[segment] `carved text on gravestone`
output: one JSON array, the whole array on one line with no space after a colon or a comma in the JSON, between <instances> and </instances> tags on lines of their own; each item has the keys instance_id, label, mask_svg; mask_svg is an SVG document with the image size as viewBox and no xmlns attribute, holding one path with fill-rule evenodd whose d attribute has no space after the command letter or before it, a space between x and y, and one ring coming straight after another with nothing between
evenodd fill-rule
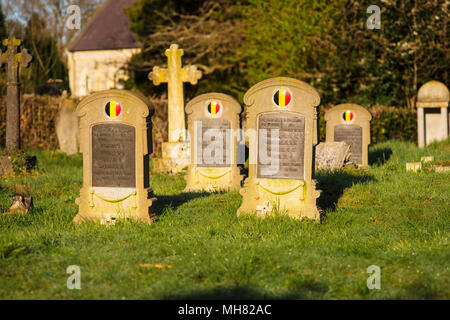
<instances>
[{"instance_id":1,"label":"carved text on gravestone","mask_svg":"<svg viewBox=\"0 0 450 320\"><path fill-rule=\"evenodd\" d=\"M362 164L362 127L355 125L337 125L334 129L334 140L338 142L343 141L350 145L350 150L351 154L349 160L357 164Z\"/></svg>"},{"instance_id":2,"label":"carved text on gravestone","mask_svg":"<svg viewBox=\"0 0 450 320\"><path fill-rule=\"evenodd\" d=\"M101 187L113 187L136 188L135 163L135 127L123 124L100 124L92 127L92 186Z\"/></svg>"},{"instance_id":3,"label":"carved text on gravestone","mask_svg":"<svg viewBox=\"0 0 450 320\"><path fill-rule=\"evenodd\" d=\"M231 128L230 121L221 119L209 119L198 121L196 137L197 149L197 166L202 167L227 167L231 166L230 149L230 134ZM216 155L216 149L208 153L208 149L213 142L217 146L221 146L222 155ZM209 133L211 137L207 137L209 129ZM223 141L216 141L216 139L220 139Z\"/></svg>"},{"instance_id":4,"label":"carved text on gravestone","mask_svg":"<svg viewBox=\"0 0 450 320\"><path fill-rule=\"evenodd\" d=\"M258 158L258 167L257 172L258 178L275 178L298 179L304 179L304 154L305 132L305 119L303 116L290 113L270 113L260 115L259 120L258 133L259 137ZM273 167L273 163L264 163L261 159L262 152L265 152L269 158L278 162L278 170L270 174L264 173L268 168ZM273 141L272 136L277 128L279 136L278 143L278 154L272 145ZM267 149L262 151L261 147Z\"/></svg>"}]
</instances>

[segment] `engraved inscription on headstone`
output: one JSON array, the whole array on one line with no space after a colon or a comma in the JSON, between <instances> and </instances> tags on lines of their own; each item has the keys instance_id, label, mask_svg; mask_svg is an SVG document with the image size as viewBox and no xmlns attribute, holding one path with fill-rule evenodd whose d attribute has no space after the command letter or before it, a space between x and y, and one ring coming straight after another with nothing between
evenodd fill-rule
<instances>
[{"instance_id":1,"label":"engraved inscription on headstone","mask_svg":"<svg viewBox=\"0 0 450 320\"><path fill-rule=\"evenodd\" d=\"M231 167L230 142L231 125L230 121L221 119L207 119L198 121L197 132L197 167ZM222 155L217 155L214 146L222 146ZM219 138L222 138L222 141L215 141ZM210 151L209 148L213 148Z\"/></svg>"},{"instance_id":2,"label":"engraved inscription on headstone","mask_svg":"<svg viewBox=\"0 0 450 320\"><path fill-rule=\"evenodd\" d=\"M123 124L100 124L92 127L92 186L101 187L113 187L136 188L135 163L135 127Z\"/></svg>"},{"instance_id":3,"label":"engraved inscription on headstone","mask_svg":"<svg viewBox=\"0 0 450 320\"><path fill-rule=\"evenodd\" d=\"M343 141L350 145L350 150L351 154L349 160L357 164L362 164L362 127L355 125L337 125L334 129L334 140L338 142Z\"/></svg>"},{"instance_id":4,"label":"engraved inscription on headstone","mask_svg":"<svg viewBox=\"0 0 450 320\"><path fill-rule=\"evenodd\" d=\"M259 150L258 155L258 165L257 174L258 178L277 178L300 179L304 179L304 154L305 132L305 119L303 116L287 113L280 114L278 113L269 113L267 114L262 114L259 118L258 134L260 143L259 147L267 148L267 150ZM273 163L264 163L260 156L265 153L269 159L278 161L278 170L272 174L267 174L268 168L273 167ZM272 130L278 130L279 139L278 155L272 146L273 140L272 135L276 132ZM261 130L265 128L265 132Z\"/></svg>"}]
</instances>

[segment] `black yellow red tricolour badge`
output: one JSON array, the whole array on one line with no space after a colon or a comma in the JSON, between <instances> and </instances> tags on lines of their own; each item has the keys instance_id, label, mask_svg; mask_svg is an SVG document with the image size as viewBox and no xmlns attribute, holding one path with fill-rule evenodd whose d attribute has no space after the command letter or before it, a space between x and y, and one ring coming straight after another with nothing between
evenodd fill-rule
<instances>
[{"instance_id":1,"label":"black yellow red tricolour badge","mask_svg":"<svg viewBox=\"0 0 450 320\"><path fill-rule=\"evenodd\" d=\"M113 118L119 117L122 111L122 107L119 102L118 102L114 100L110 100L105 106L105 113L106 113L108 117Z\"/></svg>"},{"instance_id":2,"label":"black yellow red tricolour badge","mask_svg":"<svg viewBox=\"0 0 450 320\"><path fill-rule=\"evenodd\" d=\"M215 101L210 101L207 107L208 111L211 115L216 115L220 112L222 107L221 104Z\"/></svg>"},{"instance_id":3,"label":"black yellow red tricolour badge","mask_svg":"<svg viewBox=\"0 0 450 320\"><path fill-rule=\"evenodd\" d=\"M292 97L292 96L289 90L285 89L277 89L273 96L273 102L279 107L287 107L291 103Z\"/></svg>"},{"instance_id":4,"label":"black yellow red tricolour badge","mask_svg":"<svg viewBox=\"0 0 450 320\"><path fill-rule=\"evenodd\" d=\"M343 117L344 122L350 122L354 120L354 113L352 111L348 110L346 111L342 114L342 119Z\"/></svg>"}]
</instances>

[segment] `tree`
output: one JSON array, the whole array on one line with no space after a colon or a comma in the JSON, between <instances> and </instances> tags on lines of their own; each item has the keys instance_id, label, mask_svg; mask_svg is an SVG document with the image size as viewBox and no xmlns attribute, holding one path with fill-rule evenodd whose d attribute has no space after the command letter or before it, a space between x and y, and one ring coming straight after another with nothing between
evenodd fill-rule
<instances>
[{"instance_id":1,"label":"tree","mask_svg":"<svg viewBox=\"0 0 450 320\"><path fill-rule=\"evenodd\" d=\"M153 66L164 66L167 62L163 52L173 43L178 43L185 52L183 59L184 64L196 64L203 72L205 81L200 81L197 87L188 87L186 93L189 97L205 91L216 90L232 93L239 89L229 80L235 77L239 64L231 59L242 38L240 31L240 13L232 0L204 1L142 0L133 8L128 11L131 23L131 30L135 32L143 45L141 53L134 56L129 63L128 71L131 77L127 85L129 87L134 86L145 93L160 92L161 88L156 88L151 85L147 77Z\"/></svg>"},{"instance_id":2,"label":"tree","mask_svg":"<svg viewBox=\"0 0 450 320\"><path fill-rule=\"evenodd\" d=\"M41 86L46 85L50 81L61 80L66 88L68 87L68 82L67 69L63 61L62 52L58 49L57 40L52 36L52 32L46 28L46 22L39 14L33 13L25 29L24 44L30 51L34 58L34 62L28 70L24 70L22 78L22 85L24 92L38 92Z\"/></svg>"},{"instance_id":3,"label":"tree","mask_svg":"<svg viewBox=\"0 0 450 320\"><path fill-rule=\"evenodd\" d=\"M381 29L370 30L365 26L369 15L365 10L375 2L352 0L320 1L290 0L281 2L274 0L251 0L248 5L243 6L245 41L238 58L246 61L244 74L249 83L254 83L264 78L279 75L291 76L305 80L320 90L325 103L340 103L346 101L364 104L382 104L412 107L419 84L432 79L438 79L448 84L449 57L448 16L448 1L444 0L388 0L377 3L381 10Z\"/></svg>"},{"instance_id":4,"label":"tree","mask_svg":"<svg viewBox=\"0 0 450 320\"><path fill-rule=\"evenodd\" d=\"M165 65L164 50L173 42L179 43L186 53L184 59L185 63L196 63L204 72L204 77L195 88L188 88L187 96L210 90L219 90L241 97L250 86L266 78L277 76L288 76L306 81L320 90L323 104L349 102L371 105L378 104L413 107L414 98L420 84L433 78L448 84L448 71L450 67L448 27L449 23L448 0L386 0L382 1L356 0L317 1L297 0L250 0L237 3L233 1L184 1L142 0L130 11L131 27L138 35L143 44L143 52L132 59L129 70L132 77L127 85L148 93L161 91L148 83L147 75L153 65ZM368 29L366 23L369 15L366 8L375 3L381 8L381 29Z\"/></svg>"},{"instance_id":5,"label":"tree","mask_svg":"<svg viewBox=\"0 0 450 320\"><path fill-rule=\"evenodd\" d=\"M7 38L7 34L5 22L5 17L3 12L3 8L0 2L0 39L4 39Z\"/></svg>"},{"instance_id":6,"label":"tree","mask_svg":"<svg viewBox=\"0 0 450 320\"><path fill-rule=\"evenodd\" d=\"M245 62L244 75L248 84L252 85L264 79L276 76L287 76L302 79L308 82L314 82L318 79L328 53L333 49L328 35L334 25L333 16L337 10L334 2L323 0L314 1L302 0L289 0L285 1L269 0L250 0L247 5L242 6L243 16L243 31L245 38L243 45L237 52L236 59Z\"/></svg>"},{"instance_id":7,"label":"tree","mask_svg":"<svg viewBox=\"0 0 450 320\"><path fill-rule=\"evenodd\" d=\"M8 20L14 20L22 24L26 24L31 18L34 13L45 19L46 25L46 29L50 31L52 35L57 41L58 50L62 52L64 47L77 35L80 30L72 30L66 27L66 23L69 16L67 9L72 5L77 5L80 9L82 27L90 19L99 5L106 0L77 0L76 2L69 0L2 0L5 4L5 13Z\"/></svg>"},{"instance_id":8,"label":"tree","mask_svg":"<svg viewBox=\"0 0 450 320\"><path fill-rule=\"evenodd\" d=\"M367 7L373 2L367 1L343 1L339 7L340 14L339 25L332 29L331 38L336 49L336 56L327 62L329 73L325 73L326 78L322 80L327 92L333 93L329 97L335 101L352 100L356 102L367 104L382 104L413 107L419 84L432 79L437 79L448 83L449 56L448 20L448 1L442 0L428 1L424 0L406 1L391 0L380 3L381 15L381 29L368 30L365 24L369 16L366 12Z\"/></svg>"},{"instance_id":9,"label":"tree","mask_svg":"<svg viewBox=\"0 0 450 320\"><path fill-rule=\"evenodd\" d=\"M7 34L5 22L5 19L2 6L0 3L0 42L7 38ZM5 70L5 66L0 69L0 95L4 95L6 91L7 80L7 78Z\"/></svg>"}]
</instances>

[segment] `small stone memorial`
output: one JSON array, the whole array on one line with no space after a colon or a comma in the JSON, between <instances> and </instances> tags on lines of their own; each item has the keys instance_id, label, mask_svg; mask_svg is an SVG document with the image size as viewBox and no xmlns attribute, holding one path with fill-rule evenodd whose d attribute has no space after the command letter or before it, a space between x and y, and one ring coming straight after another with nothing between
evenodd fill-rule
<instances>
[{"instance_id":1,"label":"small stone memorial","mask_svg":"<svg viewBox=\"0 0 450 320\"><path fill-rule=\"evenodd\" d=\"M315 161L316 169L327 170L334 170L343 168L349 159L350 155L350 147L344 140L339 142L330 142L320 143L316 146L315 153Z\"/></svg>"},{"instance_id":2,"label":"small stone memorial","mask_svg":"<svg viewBox=\"0 0 450 320\"><path fill-rule=\"evenodd\" d=\"M72 155L78 153L79 149L79 120L75 110L76 106L75 102L67 98L63 103L61 108L56 119L56 124L55 126L60 150L68 155Z\"/></svg>"},{"instance_id":3,"label":"small stone memorial","mask_svg":"<svg viewBox=\"0 0 450 320\"><path fill-rule=\"evenodd\" d=\"M314 88L303 82L292 78L279 77L265 80L253 86L244 96L244 102L247 107L246 131L249 147L249 174L241 191L243 198L242 204L237 213L238 216L245 213L263 216L275 213L285 214L294 218L308 217L314 219L320 219L320 214L315 202L321 193L316 188L316 182L313 178L314 172L314 162L313 151L318 142L318 112L317 107L320 103L320 96Z\"/></svg>"},{"instance_id":4,"label":"small stone memorial","mask_svg":"<svg viewBox=\"0 0 450 320\"><path fill-rule=\"evenodd\" d=\"M230 190L239 190L241 181L243 177L237 164L238 154L238 141L240 137L239 115L241 111L241 107L238 101L229 95L218 93L208 93L199 96L190 101L186 107L186 113L188 117L188 127L191 144L190 148L191 152L191 160L186 178L187 184L184 192ZM243 144L241 146L241 155L244 156Z\"/></svg>"},{"instance_id":5,"label":"small stone memorial","mask_svg":"<svg viewBox=\"0 0 450 320\"><path fill-rule=\"evenodd\" d=\"M102 223L123 218L129 218L151 223L152 213L152 206L156 200L149 185L149 156L152 151L151 126L151 117L153 112L144 96L127 91L119 90L109 90L95 93L83 99L77 107L76 112L80 119L80 148L83 155L83 186L80 192L80 196L76 201L79 207L78 215L73 220L78 223L88 220L97 220Z\"/></svg>"},{"instance_id":6,"label":"small stone memorial","mask_svg":"<svg viewBox=\"0 0 450 320\"><path fill-rule=\"evenodd\" d=\"M418 147L424 147L434 141L438 141L446 139L449 135L450 130L449 126L450 122L450 116L448 107L449 101L449 90L444 84L438 81L429 81L420 88L417 95L417 101L416 105L417 109L418 137Z\"/></svg>"},{"instance_id":7,"label":"small stone memorial","mask_svg":"<svg viewBox=\"0 0 450 320\"><path fill-rule=\"evenodd\" d=\"M357 165L368 166L368 146L370 143L370 122L372 118L371 114L364 107L354 104L341 104L332 108L325 113L326 127L326 142L334 142L345 141L350 147L350 156L349 161Z\"/></svg>"}]
</instances>

